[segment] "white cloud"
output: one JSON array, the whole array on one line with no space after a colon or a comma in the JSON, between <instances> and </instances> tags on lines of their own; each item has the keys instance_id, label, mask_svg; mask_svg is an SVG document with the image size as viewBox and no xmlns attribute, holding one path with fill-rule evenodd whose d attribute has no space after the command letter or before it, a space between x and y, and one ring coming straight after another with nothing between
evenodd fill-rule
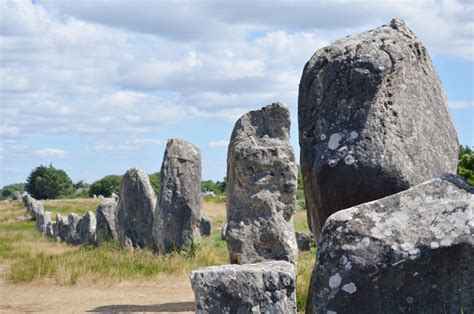
<instances>
[{"instance_id":1,"label":"white cloud","mask_svg":"<svg viewBox=\"0 0 474 314\"><path fill-rule=\"evenodd\" d=\"M33 151L33 155L40 157L49 157L60 158L64 158L67 154L68 153L63 150L54 148L46 148L42 149L37 149Z\"/></svg>"},{"instance_id":2,"label":"white cloud","mask_svg":"<svg viewBox=\"0 0 474 314\"><path fill-rule=\"evenodd\" d=\"M468 100L464 101L450 101L449 103L449 107L452 109L459 109L470 108L474 108L474 101L472 100Z\"/></svg>"},{"instance_id":3,"label":"white cloud","mask_svg":"<svg viewBox=\"0 0 474 314\"><path fill-rule=\"evenodd\" d=\"M229 141L225 140L219 140L215 141L210 141L208 144L209 147L227 147L229 145Z\"/></svg>"}]
</instances>

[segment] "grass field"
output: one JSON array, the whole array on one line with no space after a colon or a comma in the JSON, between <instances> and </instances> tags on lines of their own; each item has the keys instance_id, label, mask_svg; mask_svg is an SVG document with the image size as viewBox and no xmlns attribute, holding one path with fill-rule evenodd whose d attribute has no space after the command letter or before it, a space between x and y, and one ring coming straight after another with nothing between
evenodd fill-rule
<instances>
[{"instance_id":1,"label":"grass field","mask_svg":"<svg viewBox=\"0 0 474 314\"><path fill-rule=\"evenodd\" d=\"M164 274L181 278L192 270L206 266L228 264L228 256L226 243L220 239L220 230L225 222L225 203L203 202L202 214L213 219L213 234L209 237L204 237L199 245L191 252L176 253L164 256L155 255L148 251L129 251L120 249L117 243L108 243L98 246L74 246L57 243L53 240L40 236L34 229L34 221L20 221L15 218L25 213L23 205L5 201L0 203L0 266L6 270L1 274L9 284L47 284L56 286L93 285L98 282L114 284L131 280L154 280L159 276ZM315 249L310 252L300 252L297 273L297 300L299 310L304 310L307 291L314 262ZM67 214L73 212L81 215L89 210L94 211L100 201L96 199L76 199L72 200L52 200L44 202L45 209L55 213ZM295 227L297 231L307 232L306 212L299 210L295 216Z\"/></svg>"}]
</instances>

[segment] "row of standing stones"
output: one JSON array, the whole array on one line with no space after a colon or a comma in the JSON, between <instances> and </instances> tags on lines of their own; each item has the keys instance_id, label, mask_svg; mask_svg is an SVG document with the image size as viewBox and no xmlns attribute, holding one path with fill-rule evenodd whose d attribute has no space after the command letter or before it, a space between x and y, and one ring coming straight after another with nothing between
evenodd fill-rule
<instances>
[{"instance_id":1,"label":"row of standing stones","mask_svg":"<svg viewBox=\"0 0 474 314\"><path fill-rule=\"evenodd\" d=\"M426 49L402 20L393 19L390 24L350 37L345 38L317 51L305 65L299 87L298 114L301 161L309 226L318 241L318 252L308 295L306 313L474 313L474 221L472 209L474 205L474 189L454 174L457 166L458 141L441 84ZM242 116L235 125L228 149L228 193L227 214L228 224L225 234L232 263L243 264L199 269L191 273L191 280L196 299L196 312L201 313L295 313L295 267L297 255L292 219L295 208L296 177L293 151L289 143L290 112L283 105L276 103Z\"/></svg>"},{"instance_id":2,"label":"row of standing stones","mask_svg":"<svg viewBox=\"0 0 474 314\"><path fill-rule=\"evenodd\" d=\"M300 84L298 113L302 168L309 225L318 242L318 253L311 282L306 311L310 313L429 313L438 312L469 313L474 311L474 258L473 219L474 189L452 173L456 171L458 143L441 84L425 48L403 21L393 19L390 24L355 36L345 38L317 51L305 66ZM296 239L293 224L297 183L295 157L289 141L290 117L288 109L279 102L248 113L236 122L228 149L228 167L227 224L223 231L232 265L207 267L192 272L190 276L198 313L296 313L295 268L297 260L297 242L307 242L303 236ZM128 170L123 181L119 201L105 199L97 210L97 239L112 237L126 247L153 248L159 252L166 252L198 241L201 197L199 187L201 172L200 154L197 148L182 140L169 140L161 171L161 184L158 205L146 174L136 169ZM91 234L92 213L87 213L77 224L85 239ZM77 219L70 216L61 225Z\"/></svg>"}]
</instances>

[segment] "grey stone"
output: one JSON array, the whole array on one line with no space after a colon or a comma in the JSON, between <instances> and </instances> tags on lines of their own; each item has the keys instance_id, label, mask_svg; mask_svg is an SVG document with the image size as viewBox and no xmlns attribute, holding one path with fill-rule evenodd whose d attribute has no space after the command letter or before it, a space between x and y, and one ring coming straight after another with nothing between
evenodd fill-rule
<instances>
[{"instance_id":1,"label":"grey stone","mask_svg":"<svg viewBox=\"0 0 474 314\"><path fill-rule=\"evenodd\" d=\"M27 194L25 194L23 198L27 213L32 217L32 220L36 220L38 216L40 216L44 211L44 207L41 201L39 201L35 199L31 196Z\"/></svg>"},{"instance_id":2,"label":"grey stone","mask_svg":"<svg viewBox=\"0 0 474 314\"><path fill-rule=\"evenodd\" d=\"M204 268L191 272L190 279L195 298L196 313L296 313L295 282L295 266L289 262L281 261L271 261L256 264L213 266Z\"/></svg>"},{"instance_id":3,"label":"grey stone","mask_svg":"<svg viewBox=\"0 0 474 314\"><path fill-rule=\"evenodd\" d=\"M111 198L115 200L116 203L117 201L117 204L119 200L119 196L115 193L112 193Z\"/></svg>"},{"instance_id":4,"label":"grey stone","mask_svg":"<svg viewBox=\"0 0 474 314\"><path fill-rule=\"evenodd\" d=\"M347 37L317 51L306 64L300 81L298 106L299 128L299 139L301 150L301 163L309 222L312 231L317 239L327 217L336 211L396 193L446 172L456 172L459 145L442 86L425 47L403 21L394 19L391 23L353 37Z\"/></svg>"},{"instance_id":5,"label":"grey stone","mask_svg":"<svg viewBox=\"0 0 474 314\"><path fill-rule=\"evenodd\" d=\"M474 313L474 283L472 279L474 272L474 217L473 213L474 201L474 189L454 174L444 174L439 178L428 181L403 192L337 212L328 218L322 232L318 247L318 256L311 283L307 312L312 313L325 313L329 311L340 313Z\"/></svg>"},{"instance_id":6,"label":"grey stone","mask_svg":"<svg viewBox=\"0 0 474 314\"><path fill-rule=\"evenodd\" d=\"M154 227L154 237L156 240L158 252L165 253L177 249L187 249L193 244L200 240L199 224L200 218L201 200L201 154L199 148L184 140L178 139L168 139L161 169L160 184L160 193L156 212L157 216L157 220Z\"/></svg>"},{"instance_id":7,"label":"grey stone","mask_svg":"<svg viewBox=\"0 0 474 314\"><path fill-rule=\"evenodd\" d=\"M88 211L78 222L76 228L76 232L80 244L95 244L97 239L96 235L96 231L97 223L95 215L92 211Z\"/></svg>"},{"instance_id":8,"label":"grey stone","mask_svg":"<svg viewBox=\"0 0 474 314\"><path fill-rule=\"evenodd\" d=\"M38 215L36 219L35 230L44 235L46 235L46 231L47 226L51 221L51 212L47 211Z\"/></svg>"},{"instance_id":9,"label":"grey stone","mask_svg":"<svg viewBox=\"0 0 474 314\"><path fill-rule=\"evenodd\" d=\"M242 264L260 262L267 260L284 260L296 263L298 253L293 224L293 216L295 212L297 177L295 158L290 142L290 114L288 108L280 103L274 103L259 110L249 112L241 117L236 123L231 138L228 150L227 171L227 224L226 237L231 263Z\"/></svg>"},{"instance_id":10,"label":"grey stone","mask_svg":"<svg viewBox=\"0 0 474 314\"><path fill-rule=\"evenodd\" d=\"M132 168L126 172L121 183L120 194L120 199L117 206L117 214L116 229L119 240L123 247L136 248L153 248L153 242L152 231L154 220L154 214L156 203L156 196L150 183L148 175L140 169Z\"/></svg>"},{"instance_id":11,"label":"grey stone","mask_svg":"<svg viewBox=\"0 0 474 314\"><path fill-rule=\"evenodd\" d=\"M313 234L308 234L297 232L296 233L296 239L299 251L309 251L314 244L314 239L312 235Z\"/></svg>"},{"instance_id":12,"label":"grey stone","mask_svg":"<svg viewBox=\"0 0 474 314\"><path fill-rule=\"evenodd\" d=\"M56 230L57 230L56 226L56 222L54 221L50 221L46 226L45 235L49 237L56 237Z\"/></svg>"},{"instance_id":13,"label":"grey stone","mask_svg":"<svg viewBox=\"0 0 474 314\"><path fill-rule=\"evenodd\" d=\"M221 240L226 241L226 237L227 227L228 225L229 224L225 223L222 228L221 231Z\"/></svg>"},{"instance_id":14,"label":"grey stone","mask_svg":"<svg viewBox=\"0 0 474 314\"><path fill-rule=\"evenodd\" d=\"M200 234L203 236L210 236L212 233L212 221L210 218L206 217L201 217L200 224Z\"/></svg>"},{"instance_id":15,"label":"grey stone","mask_svg":"<svg viewBox=\"0 0 474 314\"><path fill-rule=\"evenodd\" d=\"M79 244L80 242L79 238L76 231L77 225L79 221L79 217L76 213L71 213L66 217L64 217L58 213L56 216L57 232L55 232L56 236L61 240L59 241L74 244Z\"/></svg>"},{"instance_id":16,"label":"grey stone","mask_svg":"<svg viewBox=\"0 0 474 314\"><path fill-rule=\"evenodd\" d=\"M22 199L21 194L19 191L15 191L12 195L12 201L20 201Z\"/></svg>"},{"instance_id":17,"label":"grey stone","mask_svg":"<svg viewBox=\"0 0 474 314\"><path fill-rule=\"evenodd\" d=\"M100 243L106 241L113 240L117 240L118 238L116 230L116 213L117 203L114 198L107 198L102 200L96 210L97 226L97 242Z\"/></svg>"}]
</instances>

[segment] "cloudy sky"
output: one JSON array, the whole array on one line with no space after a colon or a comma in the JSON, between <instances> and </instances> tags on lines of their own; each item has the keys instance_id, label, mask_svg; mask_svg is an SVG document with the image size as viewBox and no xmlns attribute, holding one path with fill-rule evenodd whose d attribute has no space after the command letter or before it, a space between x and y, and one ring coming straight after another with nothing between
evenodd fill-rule
<instances>
[{"instance_id":1,"label":"cloudy sky","mask_svg":"<svg viewBox=\"0 0 474 314\"><path fill-rule=\"evenodd\" d=\"M40 164L50 164L63 169L75 180L91 182L108 174L121 174L134 165L150 173L160 170L166 139L173 137L184 138L201 147L203 158L203 177L207 179L222 179L225 174L227 145L235 120L242 114L275 101L282 101L290 107L293 119L292 138L293 146L298 152L296 122L298 83L305 63L316 50L338 38L387 23L395 16L404 19L427 47L443 82L461 143L474 146L474 104L473 100L474 68L473 27L474 5L472 1L370 1L358 2L328 1L291 3L287 2L263 1L257 4L252 1L114 1L0 0L0 185L24 181L33 168Z\"/></svg>"}]
</instances>

